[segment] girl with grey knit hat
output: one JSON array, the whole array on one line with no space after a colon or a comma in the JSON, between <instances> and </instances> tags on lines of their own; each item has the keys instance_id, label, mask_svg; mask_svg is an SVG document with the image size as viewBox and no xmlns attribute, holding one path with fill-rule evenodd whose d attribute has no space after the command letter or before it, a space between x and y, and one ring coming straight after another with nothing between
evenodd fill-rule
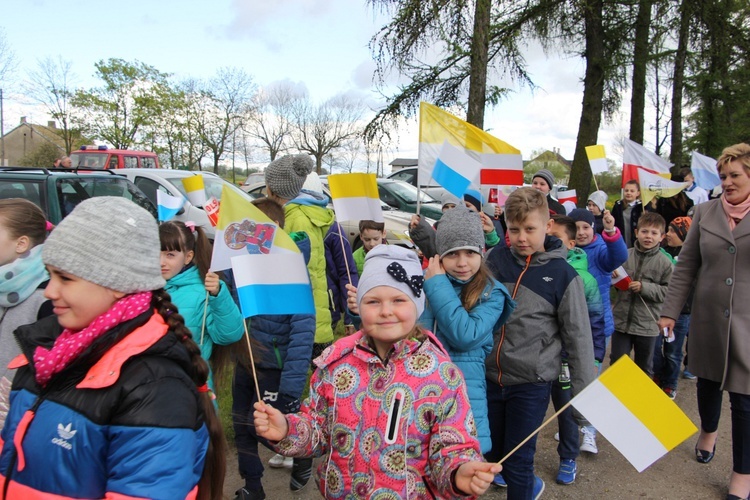
<instances>
[{"instance_id":1,"label":"girl with grey knit hat","mask_svg":"<svg viewBox=\"0 0 750 500\"><path fill-rule=\"evenodd\" d=\"M503 324L516 306L504 285L495 280L483 260L485 238L479 214L459 205L445 212L436 231L436 243L438 255L431 258L426 271L424 287L427 303L420 322L432 330L441 342L452 360L462 371L466 379L469 397L474 416L482 452L488 452L492 446L488 416L485 370L485 359L492 349L494 331Z\"/></svg>"},{"instance_id":2,"label":"girl with grey knit hat","mask_svg":"<svg viewBox=\"0 0 750 500\"><path fill-rule=\"evenodd\" d=\"M156 221L146 210L121 197L96 197L83 201L51 232L42 250L42 259L51 277L44 294L52 303L54 315L18 329L14 332L22 354L11 363L17 369L11 391L11 403L1 440L0 467L5 498L37 497L74 498L221 498L226 455L221 427L206 386L208 366L166 291L160 269L160 246Z\"/></svg>"}]
</instances>

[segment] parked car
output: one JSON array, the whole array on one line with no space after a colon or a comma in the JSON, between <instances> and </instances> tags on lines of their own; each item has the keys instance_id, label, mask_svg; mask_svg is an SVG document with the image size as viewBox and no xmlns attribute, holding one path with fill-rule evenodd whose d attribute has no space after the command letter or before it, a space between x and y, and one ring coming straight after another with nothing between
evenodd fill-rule
<instances>
[{"instance_id":1,"label":"parked car","mask_svg":"<svg viewBox=\"0 0 750 500\"><path fill-rule=\"evenodd\" d=\"M420 204L419 213L427 217L438 220L442 217L441 202L423 191L418 191L416 187L403 181L380 178L377 180L379 195L381 200L390 206L399 210L410 213L417 213L417 201L419 198Z\"/></svg>"},{"instance_id":2,"label":"parked car","mask_svg":"<svg viewBox=\"0 0 750 500\"><path fill-rule=\"evenodd\" d=\"M83 200L98 196L119 196L130 200L149 211L156 219L157 215L156 204L151 202L131 181L107 171L101 172L79 172L72 169L42 169L23 167L0 167L0 199L15 198L23 198L31 201L40 207L51 223L57 224L75 208Z\"/></svg>"},{"instance_id":3,"label":"parked car","mask_svg":"<svg viewBox=\"0 0 750 500\"><path fill-rule=\"evenodd\" d=\"M251 186L264 182L265 178L264 172L257 172L249 174L245 181L240 187L243 191L247 192Z\"/></svg>"},{"instance_id":4,"label":"parked car","mask_svg":"<svg viewBox=\"0 0 750 500\"><path fill-rule=\"evenodd\" d=\"M448 191L431 179L429 183L424 183L419 186L418 181L418 167L405 167L394 172L387 176L388 179L404 181L416 187L420 187L421 190L438 200L442 200L444 195L448 194Z\"/></svg>"},{"instance_id":5,"label":"parked car","mask_svg":"<svg viewBox=\"0 0 750 500\"><path fill-rule=\"evenodd\" d=\"M187 196L181 179L196 175L203 175L206 194L207 198L214 197L221 202L222 187L226 186L238 193L249 202L253 199L238 187L216 175L210 172L163 169L119 169L113 172L129 179L156 205L156 192L160 190L172 196ZM194 206L186 199L184 206L178 213L175 219L185 222L192 221L204 229L210 241L214 241L215 229L210 223L208 217L202 207Z\"/></svg>"},{"instance_id":6,"label":"parked car","mask_svg":"<svg viewBox=\"0 0 750 500\"><path fill-rule=\"evenodd\" d=\"M381 202L386 232L386 238L391 244L395 244L413 249L417 248L409 237L409 225L412 214L397 210L386 204ZM353 249L359 248L362 244L359 235L358 221L339 221L345 230L347 238ZM261 182L249 187L248 195L259 197L266 196L267 192L265 182ZM327 186L325 176L321 176L321 180L324 185L324 193L330 198L331 196ZM431 224L435 223L433 219L427 218L426 220ZM333 208L332 203L329 203L329 208Z\"/></svg>"},{"instance_id":7,"label":"parked car","mask_svg":"<svg viewBox=\"0 0 750 500\"><path fill-rule=\"evenodd\" d=\"M160 168L159 164L158 157L155 153L146 151L113 149L109 149L105 146L84 146L77 151L72 152L70 156L73 167L97 170L106 169L139 168Z\"/></svg>"}]
</instances>

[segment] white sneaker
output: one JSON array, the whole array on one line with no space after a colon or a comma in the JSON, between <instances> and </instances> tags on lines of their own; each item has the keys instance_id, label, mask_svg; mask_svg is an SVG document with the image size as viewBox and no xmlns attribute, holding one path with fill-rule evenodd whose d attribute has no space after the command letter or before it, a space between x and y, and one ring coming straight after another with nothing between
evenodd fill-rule
<instances>
[{"instance_id":1,"label":"white sneaker","mask_svg":"<svg viewBox=\"0 0 750 500\"><path fill-rule=\"evenodd\" d=\"M596 435L588 430L582 426L581 431L583 435L583 440L580 446L580 451L589 453L593 454L597 454L598 450L596 442Z\"/></svg>"},{"instance_id":2,"label":"white sneaker","mask_svg":"<svg viewBox=\"0 0 750 500\"><path fill-rule=\"evenodd\" d=\"M279 454L277 454L269 460L269 466L273 468L286 468L291 469L293 466L293 457L285 457Z\"/></svg>"}]
</instances>

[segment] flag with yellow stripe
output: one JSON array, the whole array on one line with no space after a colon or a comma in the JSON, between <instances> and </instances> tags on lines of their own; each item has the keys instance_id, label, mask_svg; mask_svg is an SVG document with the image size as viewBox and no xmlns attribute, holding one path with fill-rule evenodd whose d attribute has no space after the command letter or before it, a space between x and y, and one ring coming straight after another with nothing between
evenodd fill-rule
<instances>
[{"instance_id":1,"label":"flag with yellow stripe","mask_svg":"<svg viewBox=\"0 0 750 500\"><path fill-rule=\"evenodd\" d=\"M682 411L628 356L623 356L572 400L571 404L640 472L695 433L698 429Z\"/></svg>"},{"instance_id":2,"label":"flag with yellow stripe","mask_svg":"<svg viewBox=\"0 0 750 500\"><path fill-rule=\"evenodd\" d=\"M375 174L359 173L329 175L328 179L331 196L337 221L371 220L383 223L383 218L377 183Z\"/></svg>"}]
</instances>

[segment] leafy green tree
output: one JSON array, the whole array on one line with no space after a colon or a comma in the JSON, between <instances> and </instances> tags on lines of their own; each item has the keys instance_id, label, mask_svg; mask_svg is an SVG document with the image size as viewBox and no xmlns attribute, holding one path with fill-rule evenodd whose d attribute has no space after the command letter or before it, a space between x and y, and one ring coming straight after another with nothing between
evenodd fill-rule
<instances>
[{"instance_id":1,"label":"leafy green tree","mask_svg":"<svg viewBox=\"0 0 750 500\"><path fill-rule=\"evenodd\" d=\"M44 168L48 168L53 165L54 161L59 158L62 152L60 147L50 142L44 142L43 144L29 152L18 161L19 166Z\"/></svg>"},{"instance_id":2,"label":"leafy green tree","mask_svg":"<svg viewBox=\"0 0 750 500\"><path fill-rule=\"evenodd\" d=\"M164 112L162 94L166 91L168 75L160 72L153 67L139 61L131 62L120 59L112 58L106 61L101 60L95 64L96 76L102 81L102 86L86 90L77 90L71 102L80 116L80 125L87 135L107 142L116 148L128 149L141 141L144 130L154 122L155 118Z\"/></svg>"}]
</instances>

